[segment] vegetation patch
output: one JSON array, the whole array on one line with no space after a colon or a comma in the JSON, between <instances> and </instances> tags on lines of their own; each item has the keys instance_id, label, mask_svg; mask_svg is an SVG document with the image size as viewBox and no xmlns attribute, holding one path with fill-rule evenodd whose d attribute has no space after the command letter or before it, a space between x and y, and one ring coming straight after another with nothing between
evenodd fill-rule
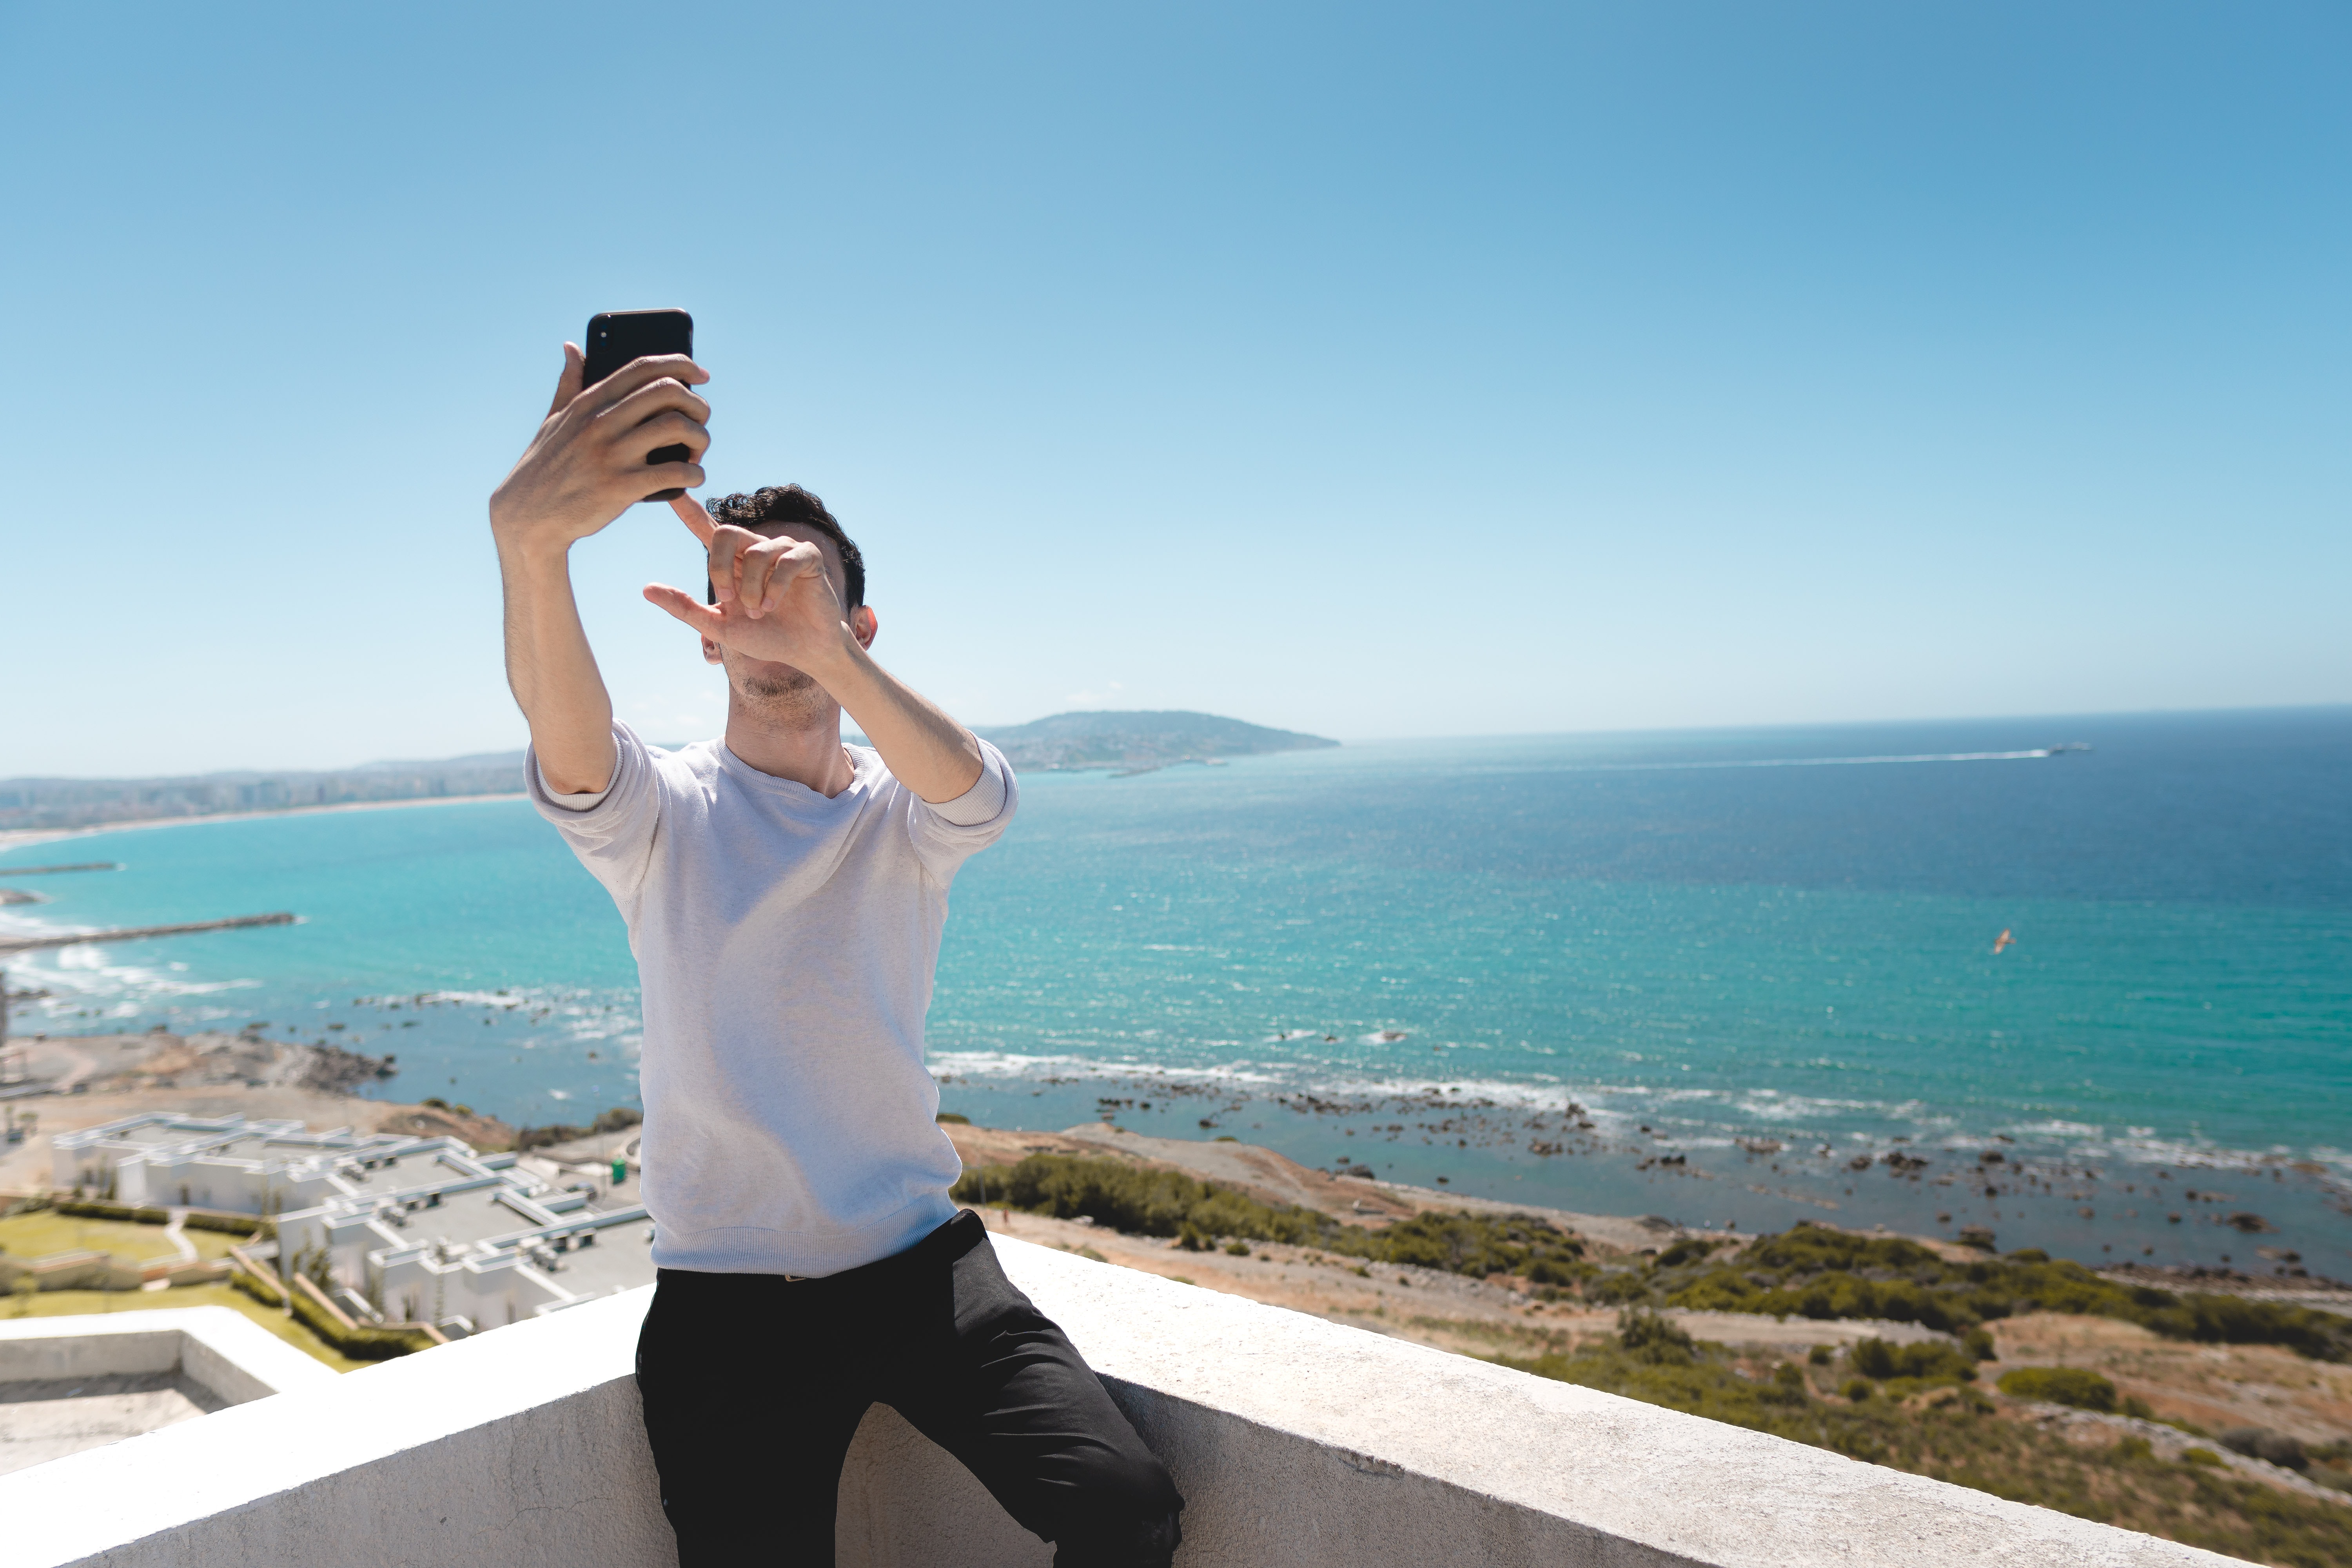
<instances>
[{"instance_id":1,"label":"vegetation patch","mask_svg":"<svg viewBox=\"0 0 2352 1568\"><path fill-rule=\"evenodd\" d=\"M1872 1392L1861 1398L1826 1398L1801 1361L1782 1360L1766 1369L1718 1345L1697 1343L1669 1321L1635 1310L1621 1314L1617 1334L1575 1351L1526 1359L1494 1357L1500 1364L1662 1405L2028 1503L2248 1559L2304 1568L2332 1568L2352 1560L2352 1506L2284 1492L2205 1464L2159 1461L2141 1444L2081 1447L2032 1423L2003 1419L1985 1397L1953 1376L1920 1398L1902 1397L1906 1379L1875 1389L1864 1376L1846 1380Z\"/></svg>"},{"instance_id":2,"label":"vegetation patch","mask_svg":"<svg viewBox=\"0 0 2352 1568\"><path fill-rule=\"evenodd\" d=\"M173 1258L177 1252L160 1224L88 1215L81 1212L82 1205L59 1205L54 1209L22 1211L0 1220L0 1250L23 1263L67 1251L107 1252L132 1265L145 1265ZM202 1259L222 1258L243 1237L210 1233L188 1237ZM249 1224L242 1235L250 1235L254 1227Z\"/></svg>"},{"instance_id":3,"label":"vegetation patch","mask_svg":"<svg viewBox=\"0 0 2352 1568\"><path fill-rule=\"evenodd\" d=\"M1312 1247L1331 1254L1391 1265L1419 1266L1468 1276L1515 1275L1544 1286L1567 1285L1595 1270L1583 1260L1584 1242L1550 1223L1528 1215L1422 1214L1372 1232L1301 1205L1270 1205L1239 1192L1174 1172L1137 1168L1114 1160L1040 1153L1012 1164L969 1170L951 1191L957 1203L1002 1205L1064 1219L1084 1217L1129 1234L1175 1237L1190 1250L1206 1250L1220 1243L1273 1242Z\"/></svg>"},{"instance_id":4,"label":"vegetation patch","mask_svg":"<svg viewBox=\"0 0 2352 1568\"><path fill-rule=\"evenodd\" d=\"M2084 1266L2032 1249L1959 1263L1948 1262L1926 1247L1901 1238L1860 1237L1801 1222L1789 1231L1762 1238L1726 1259L1668 1262L1672 1250L1643 1269L1596 1280L1585 1289L1588 1298L1616 1302L1659 1302L1689 1310L1747 1312L1821 1320L1884 1319L1962 1334L1988 1321L2039 1310L2095 1315L2129 1321L2177 1341L2281 1345L2312 1360L2352 1361L2352 1319L2317 1310L2216 1294L2183 1294L2104 1279Z\"/></svg>"},{"instance_id":5,"label":"vegetation patch","mask_svg":"<svg viewBox=\"0 0 2352 1568\"><path fill-rule=\"evenodd\" d=\"M561 1124L520 1129L515 1135L514 1152L520 1152L571 1142L596 1134L621 1131L642 1123L642 1113L633 1109L621 1107L606 1110L586 1127ZM466 1108L452 1108L462 1113L471 1114ZM425 1104L435 1105L436 1101L428 1100Z\"/></svg>"}]
</instances>

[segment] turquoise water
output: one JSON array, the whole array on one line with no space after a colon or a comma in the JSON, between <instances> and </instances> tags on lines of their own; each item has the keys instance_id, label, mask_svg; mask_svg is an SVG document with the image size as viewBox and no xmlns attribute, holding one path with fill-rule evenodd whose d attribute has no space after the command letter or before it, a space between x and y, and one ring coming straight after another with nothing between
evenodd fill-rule
<instances>
[{"instance_id":1,"label":"turquoise water","mask_svg":"<svg viewBox=\"0 0 2352 1568\"><path fill-rule=\"evenodd\" d=\"M1927 1229L1992 1223L2003 1243L2254 1266L2259 1245L2333 1274L2352 1268L2352 710L1368 745L1141 775L1034 775L1016 827L959 878L929 1032L946 1106L1004 1126L1060 1127L1108 1111L1139 1131L1267 1142L1307 1162L1567 1206L1771 1227L1804 1214ZM55 901L4 912L9 925L118 926L289 908L303 924L61 952L16 963L49 1033L268 1022L273 1033L398 1055L386 1096L440 1094L525 1123L579 1119L635 1098L635 979L616 914L528 806L515 800L115 832L0 854L0 866L113 858L123 872L25 880ZM1899 1151L1929 1161L1918 1179L1852 1161ZM1991 1148L2008 1171L1987 1197L1977 1157ZM2220 1221L2246 1211L2278 1228L2252 1237ZM2063 741L2091 751L2016 756Z\"/></svg>"}]
</instances>

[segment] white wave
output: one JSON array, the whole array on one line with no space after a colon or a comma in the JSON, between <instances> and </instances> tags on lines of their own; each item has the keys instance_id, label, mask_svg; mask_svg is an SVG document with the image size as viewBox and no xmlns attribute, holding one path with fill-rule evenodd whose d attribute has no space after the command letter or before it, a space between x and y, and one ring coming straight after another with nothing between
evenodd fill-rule
<instances>
[{"instance_id":1,"label":"white wave","mask_svg":"<svg viewBox=\"0 0 2352 1568\"><path fill-rule=\"evenodd\" d=\"M2037 1122L2017 1123L2001 1129L2016 1136L2052 1139L2095 1139L2103 1136L2104 1129L2099 1126L2068 1121L2053 1119Z\"/></svg>"},{"instance_id":2,"label":"white wave","mask_svg":"<svg viewBox=\"0 0 2352 1568\"><path fill-rule=\"evenodd\" d=\"M1140 1077L1154 1077L1185 1081L1241 1083L1273 1086L1283 1081L1274 1074L1246 1070L1249 1064L1210 1066L1177 1066L1142 1061L983 1051L936 1051L929 1054L929 1064L934 1073L982 1078L1023 1079L1051 1078L1130 1081Z\"/></svg>"},{"instance_id":3,"label":"white wave","mask_svg":"<svg viewBox=\"0 0 2352 1568\"><path fill-rule=\"evenodd\" d=\"M1543 770L1547 772L1580 773L1647 771L1696 771L1766 768L1955 763L2015 761L2051 758L2070 748L2051 747L2016 751L1829 757L1563 764Z\"/></svg>"}]
</instances>

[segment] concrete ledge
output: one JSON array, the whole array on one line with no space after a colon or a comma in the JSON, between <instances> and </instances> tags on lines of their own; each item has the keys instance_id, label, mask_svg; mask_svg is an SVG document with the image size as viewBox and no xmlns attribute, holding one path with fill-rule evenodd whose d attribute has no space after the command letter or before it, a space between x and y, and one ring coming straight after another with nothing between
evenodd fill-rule
<instances>
[{"instance_id":1,"label":"concrete ledge","mask_svg":"<svg viewBox=\"0 0 2352 1568\"><path fill-rule=\"evenodd\" d=\"M1387 1564L1567 1563L1620 1568L1990 1563L2146 1568L2225 1564L2232 1560L1843 1458L1822 1451L999 1237L1007 1272L1069 1331L1150 1444L1168 1459L1189 1501L1181 1564L1368 1568ZM591 1304L0 1479L14 1563L140 1568L234 1568L321 1561L368 1568L430 1562L667 1568L675 1555L656 1500L630 1367L646 1291ZM1051 1552L1014 1527L966 1474L888 1413L877 1410L863 1427L842 1485L841 1563L964 1568L1047 1564Z\"/></svg>"},{"instance_id":2,"label":"concrete ledge","mask_svg":"<svg viewBox=\"0 0 2352 1568\"><path fill-rule=\"evenodd\" d=\"M299 1389L330 1387L339 1381L337 1373L229 1308L210 1306L0 1321L0 1383L97 1376L113 1373L181 1372L232 1404L241 1404Z\"/></svg>"}]
</instances>

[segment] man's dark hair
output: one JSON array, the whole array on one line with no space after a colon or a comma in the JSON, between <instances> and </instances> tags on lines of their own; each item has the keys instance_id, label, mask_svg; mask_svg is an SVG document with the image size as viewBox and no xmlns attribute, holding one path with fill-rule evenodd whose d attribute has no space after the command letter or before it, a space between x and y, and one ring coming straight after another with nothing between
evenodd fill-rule
<instances>
[{"instance_id":1,"label":"man's dark hair","mask_svg":"<svg viewBox=\"0 0 2352 1568\"><path fill-rule=\"evenodd\" d=\"M794 523L814 530L835 543L844 569L846 592L845 610L857 608L865 603L865 568L860 550L817 496L797 484L763 488L750 493L736 493L704 503L715 524L732 524L761 532L762 524ZM706 603L715 603L715 588L709 588Z\"/></svg>"}]
</instances>

